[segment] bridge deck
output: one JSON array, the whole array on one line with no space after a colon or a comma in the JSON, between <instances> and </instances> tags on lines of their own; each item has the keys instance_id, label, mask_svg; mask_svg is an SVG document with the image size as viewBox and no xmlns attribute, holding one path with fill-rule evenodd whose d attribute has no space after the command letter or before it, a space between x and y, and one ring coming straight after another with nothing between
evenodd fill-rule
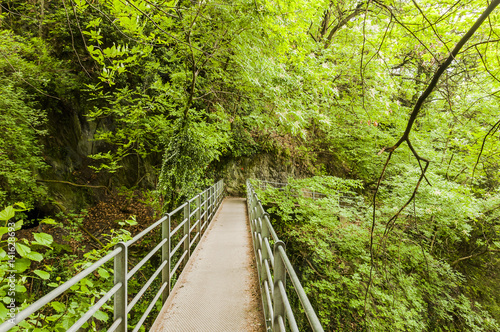
<instances>
[{"instance_id":1,"label":"bridge deck","mask_svg":"<svg viewBox=\"0 0 500 332\"><path fill-rule=\"evenodd\" d=\"M195 251L150 331L159 332L167 331L206 332L214 331L219 332L229 331L234 332L257 332L266 331L262 313L258 282L256 274L249 228L247 220L245 199L235 198L229 198L224 200L220 211Z\"/></svg>"}]
</instances>

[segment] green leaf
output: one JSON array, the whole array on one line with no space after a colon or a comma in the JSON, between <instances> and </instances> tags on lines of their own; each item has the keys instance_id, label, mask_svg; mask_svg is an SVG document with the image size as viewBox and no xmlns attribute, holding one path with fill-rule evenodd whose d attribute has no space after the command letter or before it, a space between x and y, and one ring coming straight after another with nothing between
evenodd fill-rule
<instances>
[{"instance_id":1,"label":"green leaf","mask_svg":"<svg viewBox=\"0 0 500 332\"><path fill-rule=\"evenodd\" d=\"M108 279L110 275L109 275L108 271L104 270L106 269L100 268L98 269L98 273L102 278L107 279Z\"/></svg>"},{"instance_id":2,"label":"green leaf","mask_svg":"<svg viewBox=\"0 0 500 332\"><path fill-rule=\"evenodd\" d=\"M5 321L5 317L6 318L8 313L9 313L8 309L2 304L4 303L0 303L0 321Z\"/></svg>"},{"instance_id":3,"label":"green leaf","mask_svg":"<svg viewBox=\"0 0 500 332\"><path fill-rule=\"evenodd\" d=\"M26 257L32 260L39 262L43 260L43 255L37 252L31 252L27 254Z\"/></svg>"},{"instance_id":4,"label":"green leaf","mask_svg":"<svg viewBox=\"0 0 500 332\"><path fill-rule=\"evenodd\" d=\"M108 315L105 313L99 310L100 311L98 311L92 316L101 321L107 321L108 319Z\"/></svg>"},{"instance_id":5,"label":"green leaf","mask_svg":"<svg viewBox=\"0 0 500 332\"><path fill-rule=\"evenodd\" d=\"M58 224L54 219L48 218L46 218L42 220L41 223L53 225L57 225Z\"/></svg>"},{"instance_id":6,"label":"green leaf","mask_svg":"<svg viewBox=\"0 0 500 332\"><path fill-rule=\"evenodd\" d=\"M18 284L16 285L15 286L15 292L19 293L23 293L27 291L26 287L22 285Z\"/></svg>"},{"instance_id":7,"label":"green leaf","mask_svg":"<svg viewBox=\"0 0 500 332\"><path fill-rule=\"evenodd\" d=\"M1 248L0 249L0 261L6 258L7 254L5 250ZM0 236L1 238L1 234Z\"/></svg>"},{"instance_id":8,"label":"green leaf","mask_svg":"<svg viewBox=\"0 0 500 332\"><path fill-rule=\"evenodd\" d=\"M45 280L49 279L50 275L51 274L45 271L39 270L35 270L34 273L38 275L41 278Z\"/></svg>"},{"instance_id":9,"label":"green leaf","mask_svg":"<svg viewBox=\"0 0 500 332\"><path fill-rule=\"evenodd\" d=\"M32 252L31 251L31 249L27 246L18 242L16 242L15 245L17 253L23 257L26 257L28 253Z\"/></svg>"},{"instance_id":10,"label":"green leaf","mask_svg":"<svg viewBox=\"0 0 500 332\"><path fill-rule=\"evenodd\" d=\"M4 234L8 233L8 227L0 227L0 239Z\"/></svg>"},{"instance_id":11,"label":"green leaf","mask_svg":"<svg viewBox=\"0 0 500 332\"><path fill-rule=\"evenodd\" d=\"M0 212L0 220L6 221L14 217L15 215L15 211L13 207L11 206L9 206L4 209L4 210Z\"/></svg>"},{"instance_id":12,"label":"green leaf","mask_svg":"<svg viewBox=\"0 0 500 332\"><path fill-rule=\"evenodd\" d=\"M58 287L58 284L53 282L46 285L50 286L48 287Z\"/></svg>"},{"instance_id":13,"label":"green leaf","mask_svg":"<svg viewBox=\"0 0 500 332\"><path fill-rule=\"evenodd\" d=\"M58 312L63 312L65 309L66 308L64 304L60 302L56 301L54 301L49 304Z\"/></svg>"},{"instance_id":14,"label":"green leaf","mask_svg":"<svg viewBox=\"0 0 500 332\"><path fill-rule=\"evenodd\" d=\"M14 228L16 231L21 229L24 223L24 220L20 219L22 220L17 221L15 224Z\"/></svg>"},{"instance_id":15,"label":"green leaf","mask_svg":"<svg viewBox=\"0 0 500 332\"><path fill-rule=\"evenodd\" d=\"M53 241L53 237L49 234L45 233L36 233L35 232L34 237L37 243L45 246L50 246L50 243L51 245Z\"/></svg>"},{"instance_id":16,"label":"green leaf","mask_svg":"<svg viewBox=\"0 0 500 332\"><path fill-rule=\"evenodd\" d=\"M18 202L14 204L14 207L18 207L19 208L14 208L15 211L23 211L27 210L27 209L24 203L22 202Z\"/></svg>"},{"instance_id":17,"label":"green leaf","mask_svg":"<svg viewBox=\"0 0 500 332\"><path fill-rule=\"evenodd\" d=\"M29 259L25 258L19 258L21 259L16 259L14 265L14 269L15 269L17 273L21 273L25 271L30 266L31 262Z\"/></svg>"}]
</instances>

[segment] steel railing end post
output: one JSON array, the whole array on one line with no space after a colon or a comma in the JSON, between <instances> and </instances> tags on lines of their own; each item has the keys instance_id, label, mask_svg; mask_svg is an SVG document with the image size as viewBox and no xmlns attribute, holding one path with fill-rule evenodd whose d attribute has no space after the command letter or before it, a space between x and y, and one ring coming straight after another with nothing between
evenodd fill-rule
<instances>
[{"instance_id":1,"label":"steel railing end post","mask_svg":"<svg viewBox=\"0 0 500 332\"><path fill-rule=\"evenodd\" d=\"M121 248L122 250L114 259L114 285L121 283L122 285L119 289L114 296L114 321L121 319L121 323L117 327L116 331L121 332L127 332L127 315L128 293L127 287L128 259L127 245L123 242L120 242L115 245L115 248Z\"/></svg>"},{"instance_id":2,"label":"steel railing end post","mask_svg":"<svg viewBox=\"0 0 500 332\"><path fill-rule=\"evenodd\" d=\"M162 262L167 261L167 263L162 271L162 284L168 283L162 293L162 303L165 303L167 299L170 294L171 286L170 270L171 266L170 249L171 251L171 238L170 234L171 230L171 216L169 213L166 220L162 224L162 241L166 239L168 240L163 244L162 249Z\"/></svg>"}]
</instances>

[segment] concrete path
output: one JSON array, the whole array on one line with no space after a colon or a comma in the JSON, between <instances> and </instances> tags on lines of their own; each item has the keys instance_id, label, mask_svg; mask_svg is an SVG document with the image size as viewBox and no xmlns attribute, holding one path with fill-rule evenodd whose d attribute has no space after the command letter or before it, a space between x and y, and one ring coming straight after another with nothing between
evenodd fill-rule
<instances>
[{"instance_id":1,"label":"concrete path","mask_svg":"<svg viewBox=\"0 0 500 332\"><path fill-rule=\"evenodd\" d=\"M245 199L237 198L228 198L223 201L221 209L192 256L150 331L157 332L225 332L258 332L265 331L265 325L262 312L260 294L247 217Z\"/></svg>"}]
</instances>

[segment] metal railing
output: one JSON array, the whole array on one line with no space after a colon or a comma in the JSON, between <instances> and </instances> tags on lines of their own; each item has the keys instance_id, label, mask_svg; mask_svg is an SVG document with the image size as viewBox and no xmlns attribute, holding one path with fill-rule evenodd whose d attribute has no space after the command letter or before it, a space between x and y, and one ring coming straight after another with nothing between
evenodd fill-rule
<instances>
[{"instance_id":1,"label":"metal railing","mask_svg":"<svg viewBox=\"0 0 500 332\"><path fill-rule=\"evenodd\" d=\"M299 331L295 317L292 310L286 290L286 280L288 275L313 332L320 332L324 331L318 318L313 308L287 255L284 242L280 241L270 222L269 216L265 211L250 182L247 179L247 203L252 235L254 252L256 259L262 297L263 306L267 329L276 332L285 332L287 323L291 331L295 332Z\"/></svg>"},{"instance_id":2,"label":"metal railing","mask_svg":"<svg viewBox=\"0 0 500 332\"><path fill-rule=\"evenodd\" d=\"M345 208L362 205L363 203L363 198L355 195L351 193L343 191L336 191L338 195L334 197L336 197L339 207ZM261 180L255 180L259 182L258 183L259 189L264 190L272 189L276 189L280 191L285 191L289 184L284 182L277 182ZM328 195L322 192L319 192L313 189L303 188L295 194L291 194L291 196L296 196L300 193L301 196L315 200L322 199L328 197Z\"/></svg>"},{"instance_id":3,"label":"metal railing","mask_svg":"<svg viewBox=\"0 0 500 332\"><path fill-rule=\"evenodd\" d=\"M182 263L186 264L190 257L192 248L198 243L215 215L223 197L223 181L221 180L214 185L195 196L126 242L121 242L116 245L115 249L102 258L20 312L15 316L14 323L7 321L0 325L0 332L6 332L58 297L87 276L112 259L114 260L114 286L78 320L67 331L76 332L109 300L114 296L113 322L107 331L128 332L127 316L161 272L161 287L133 329L133 332L138 331L161 296L164 304L172 288L172 279ZM161 231L161 241L134 267L129 269L128 251L130 246L142 239L147 234L158 227ZM128 294L128 282L161 248L161 264L144 285L136 294ZM172 244L173 236L181 230L182 236L172 250ZM173 230L171 223L175 215L180 221ZM171 269L174 256L178 257L176 265ZM133 296L132 301L128 301L129 297Z\"/></svg>"}]
</instances>

